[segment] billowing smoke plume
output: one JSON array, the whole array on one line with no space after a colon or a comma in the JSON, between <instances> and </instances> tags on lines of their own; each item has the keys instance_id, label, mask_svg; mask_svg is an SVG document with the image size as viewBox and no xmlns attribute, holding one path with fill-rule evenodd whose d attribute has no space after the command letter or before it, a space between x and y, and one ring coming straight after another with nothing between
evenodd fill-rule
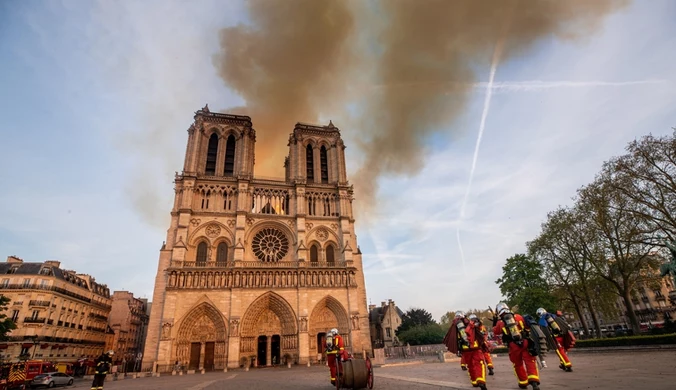
<instances>
[{"instance_id":1,"label":"billowing smoke plume","mask_svg":"<svg viewBox=\"0 0 676 390\"><path fill-rule=\"evenodd\" d=\"M465 107L473 83L477 80L475 69L488 69L494 49L498 43L502 46L500 61L522 54L542 38L581 39L597 29L605 16L627 4L625 0L455 0L385 0L368 3L325 0L250 0L251 24L224 29L221 33L222 54L214 60L225 83L237 91L246 101L246 113L252 116L262 149L257 149L257 173L261 173L260 162L280 165L286 150L284 139L296 121L316 121L320 114L331 114L336 117L343 113L349 97L345 86L359 82L350 76L368 76L370 84L364 88L355 129L339 125L344 132L356 132L363 141L359 145L365 155L362 167L352 178L363 206L368 206L376 191L378 178L384 174L416 174L424 164L424 141L434 132L446 129ZM355 42L357 36L367 43L368 52L360 52ZM280 174L282 166L274 166ZM268 165L263 174L271 172Z\"/></svg>"},{"instance_id":2,"label":"billowing smoke plume","mask_svg":"<svg viewBox=\"0 0 676 390\"><path fill-rule=\"evenodd\" d=\"M255 174L282 177L284 156L287 152L286 141L297 121L316 123L319 113L344 102L347 75L346 66L355 62L349 44L354 28L354 17L344 1L304 0L254 0L248 2L251 24L222 29L219 37L224 52L214 57L215 64L222 78L246 100L246 107L225 110L229 112L250 115L257 133Z\"/></svg>"}]
</instances>

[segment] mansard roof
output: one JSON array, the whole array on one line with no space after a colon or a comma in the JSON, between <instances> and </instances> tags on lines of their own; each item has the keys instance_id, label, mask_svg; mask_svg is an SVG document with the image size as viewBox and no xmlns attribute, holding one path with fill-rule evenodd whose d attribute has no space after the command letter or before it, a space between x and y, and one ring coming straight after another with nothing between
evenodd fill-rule
<instances>
[{"instance_id":1,"label":"mansard roof","mask_svg":"<svg viewBox=\"0 0 676 390\"><path fill-rule=\"evenodd\" d=\"M90 287L85 278L78 276L75 272L64 270L54 264L34 262L30 262L12 263L8 262L6 263L0 263L0 275L10 274L13 275L33 275L52 276L58 279L93 292L104 297L109 298L110 294L107 287L92 281ZM43 273L42 269L49 269L50 273Z\"/></svg>"}]
</instances>

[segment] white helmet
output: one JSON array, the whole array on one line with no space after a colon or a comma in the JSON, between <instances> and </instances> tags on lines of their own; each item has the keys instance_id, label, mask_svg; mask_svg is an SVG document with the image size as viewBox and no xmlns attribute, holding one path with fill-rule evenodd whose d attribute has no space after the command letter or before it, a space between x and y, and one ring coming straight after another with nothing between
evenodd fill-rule
<instances>
[{"instance_id":1,"label":"white helmet","mask_svg":"<svg viewBox=\"0 0 676 390\"><path fill-rule=\"evenodd\" d=\"M335 336L336 335L338 335L338 329L336 328L331 329L331 334Z\"/></svg>"},{"instance_id":2,"label":"white helmet","mask_svg":"<svg viewBox=\"0 0 676 390\"><path fill-rule=\"evenodd\" d=\"M456 320L457 318L461 318L465 317L465 316L464 312L461 311L457 311L455 314L455 316Z\"/></svg>"},{"instance_id":3,"label":"white helmet","mask_svg":"<svg viewBox=\"0 0 676 390\"><path fill-rule=\"evenodd\" d=\"M475 315L477 314L470 314L468 318L471 321L477 321L479 320L477 316Z\"/></svg>"},{"instance_id":4,"label":"white helmet","mask_svg":"<svg viewBox=\"0 0 676 390\"><path fill-rule=\"evenodd\" d=\"M548 312L543 308L538 308L536 312L538 316L542 316Z\"/></svg>"},{"instance_id":5,"label":"white helmet","mask_svg":"<svg viewBox=\"0 0 676 390\"><path fill-rule=\"evenodd\" d=\"M497 314L500 316L502 316L502 315L510 312L510 310L506 303L502 302L500 302L496 307Z\"/></svg>"},{"instance_id":6,"label":"white helmet","mask_svg":"<svg viewBox=\"0 0 676 390\"><path fill-rule=\"evenodd\" d=\"M112 356L114 355L114 351L112 350L110 350L106 352L107 355Z\"/></svg>"}]
</instances>

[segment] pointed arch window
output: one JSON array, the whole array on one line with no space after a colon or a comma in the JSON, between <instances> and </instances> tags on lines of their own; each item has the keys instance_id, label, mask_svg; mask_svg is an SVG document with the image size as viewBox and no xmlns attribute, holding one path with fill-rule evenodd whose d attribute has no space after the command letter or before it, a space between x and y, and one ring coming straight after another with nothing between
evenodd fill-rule
<instances>
[{"instance_id":1,"label":"pointed arch window","mask_svg":"<svg viewBox=\"0 0 676 390\"><path fill-rule=\"evenodd\" d=\"M310 249L310 261L315 263L318 262L318 249L317 245L313 244Z\"/></svg>"},{"instance_id":2,"label":"pointed arch window","mask_svg":"<svg viewBox=\"0 0 676 390\"><path fill-rule=\"evenodd\" d=\"M312 145L307 145L306 150L306 172L307 182L310 183L314 182L314 157Z\"/></svg>"},{"instance_id":3,"label":"pointed arch window","mask_svg":"<svg viewBox=\"0 0 676 390\"><path fill-rule=\"evenodd\" d=\"M335 262L335 249L333 245L331 244L329 244L326 248L326 261L331 265L333 265Z\"/></svg>"},{"instance_id":4,"label":"pointed arch window","mask_svg":"<svg viewBox=\"0 0 676 390\"><path fill-rule=\"evenodd\" d=\"M320 147L320 157L321 179L321 183L328 183L328 163L327 150L325 146Z\"/></svg>"},{"instance_id":5,"label":"pointed arch window","mask_svg":"<svg viewBox=\"0 0 676 390\"><path fill-rule=\"evenodd\" d=\"M217 257L216 261L218 266L224 266L227 261L227 254L228 248L226 243L224 242L220 242L217 248Z\"/></svg>"},{"instance_id":6,"label":"pointed arch window","mask_svg":"<svg viewBox=\"0 0 676 390\"><path fill-rule=\"evenodd\" d=\"M196 265L199 266L203 266L206 264L207 260L207 244L204 242L200 242L202 243L199 243L197 248Z\"/></svg>"},{"instance_id":7,"label":"pointed arch window","mask_svg":"<svg viewBox=\"0 0 676 390\"><path fill-rule=\"evenodd\" d=\"M235 159L236 141L234 135L230 135L227 139L226 146L225 163L224 176L234 176L234 165Z\"/></svg>"},{"instance_id":8,"label":"pointed arch window","mask_svg":"<svg viewBox=\"0 0 676 390\"><path fill-rule=\"evenodd\" d=\"M217 155L218 149L218 135L214 132L210 137L208 143L206 163L205 172L206 175L215 175Z\"/></svg>"}]
</instances>

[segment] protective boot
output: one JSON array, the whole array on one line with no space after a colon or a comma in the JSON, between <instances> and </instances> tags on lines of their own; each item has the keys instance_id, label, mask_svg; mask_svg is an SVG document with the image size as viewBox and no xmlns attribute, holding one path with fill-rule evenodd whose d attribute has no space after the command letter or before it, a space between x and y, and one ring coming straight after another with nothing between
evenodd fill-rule
<instances>
[{"instance_id":1,"label":"protective boot","mask_svg":"<svg viewBox=\"0 0 676 390\"><path fill-rule=\"evenodd\" d=\"M572 372L573 371L572 366L569 366L568 368L567 366L565 370L568 372Z\"/></svg>"},{"instance_id":2,"label":"protective boot","mask_svg":"<svg viewBox=\"0 0 676 390\"><path fill-rule=\"evenodd\" d=\"M483 384L479 384L479 388L482 390L487 390L487 387L485 383L481 383Z\"/></svg>"},{"instance_id":3,"label":"protective boot","mask_svg":"<svg viewBox=\"0 0 676 390\"><path fill-rule=\"evenodd\" d=\"M489 374L491 376L495 375L494 374L494 369L491 367L488 368Z\"/></svg>"},{"instance_id":4,"label":"protective boot","mask_svg":"<svg viewBox=\"0 0 676 390\"><path fill-rule=\"evenodd\" d=\"M539 382L532 381L531 383L530 381L530 385L531 385L533 390L540 390L539 386Z\"/></svg>"}]
</instances>

